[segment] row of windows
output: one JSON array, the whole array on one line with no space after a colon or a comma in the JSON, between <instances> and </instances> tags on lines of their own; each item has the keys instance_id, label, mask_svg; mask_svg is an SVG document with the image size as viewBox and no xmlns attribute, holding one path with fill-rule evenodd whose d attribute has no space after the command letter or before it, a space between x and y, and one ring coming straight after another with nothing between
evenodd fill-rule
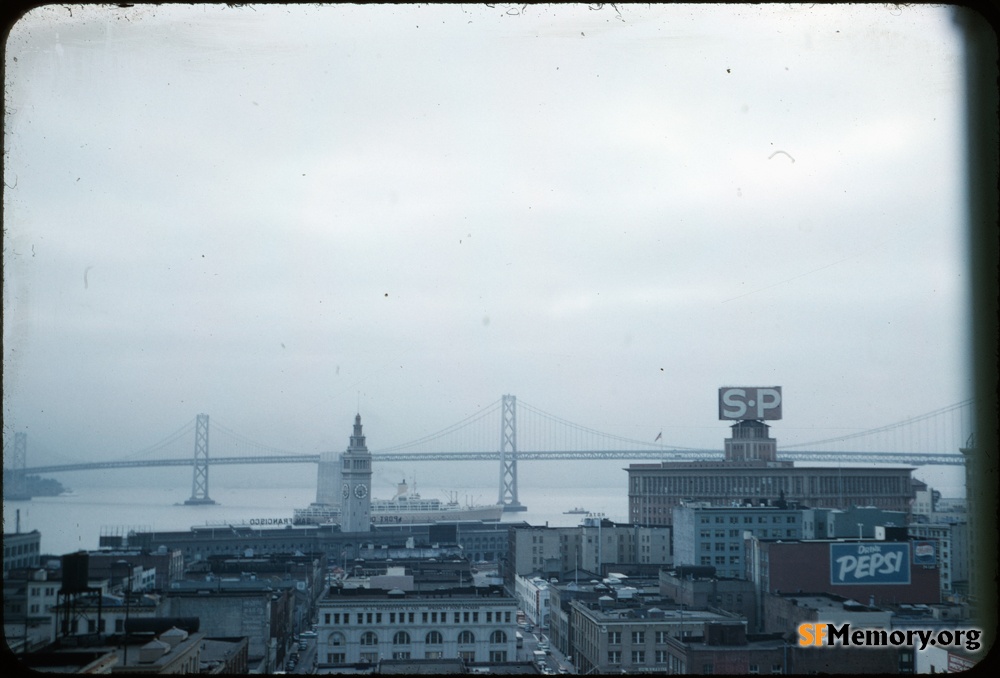
<instances>
[{"instance_id":1,"label":"row of windows","mask_svg":"<svg viewBox=\"0 0 1000 678\"><path fill-rule=\"evenodd\" d=\"M480 623L480 611L455 611L451 621L456 624L463 623ZM355 624L382 624L385 613L379 612L355 613ZM511 611L501 611L484 611L484 623L511 623ZM415 623L416 612L389 612L388 617L388 623L392 624ZM330 625L351 624L351 613L344 613L324 613L324 624ZM422 623L448 623L448 612L424 611L420 613Z\"/></svg>"},{"instance_id":2,"label":"row of windows","mask_svg":"<svg viewBox=\"0 0 1000 678\"><path fill-rule=\"evenodd\" d=\"M489 662L494 663L508 662L506 650L491 650L489 654ZM346 653L327 653L326 660L328 664L341 664L346 663ZM360 654L361 662L375 663L379 660L378 653L365 652ZM458 658L468 662L475 662L475 651L462 651L458 653ZM407 651L395 651L391 654L393 659L411 659L411 653ZM424 653L424 659L443 659L443 653L438 651L428 651Z\"/></svg>"},{"instance_id":3,"label":"row of windows","mask_svg":"<svg viewBox=\"0 0 1000 678\"><path fill-rule=\"evenodd\" d=\"M18 556L24 554L39 553L39 543L33 542L28 543L18 544L11 546L6 546L4 549L4 557L7 558L14 556Z\"/></svg>"},{"instance_id":4,"label":"row of windows","mask_svg":"<svg viewBox=\"0 0 1000 678\"><path fill-rule=\"evenodd\" d=\"M378 646L380 641L379 635L372 631L367 631L360 636L360 646ZM425 635L424 643L428 645L440 645L444 643L443 635L438 630L432 630ZM406 631L398 631L393 635L392 644L396 646L411 644L411 634ZM476 640L475 634L469 630L464 630L459 633L457 641L459 645L470 645L475 644ZM505 631L495 630L490 634L489 639L490 644L506 644L509 640ZM328 640L328 644L335 647L345 645L346 641L345 635L338 633L332 633Z\"/></svg>"},{"instance_id":5,"label":"row of windows","mask_svg":"<svg viewBox=\"0 0 1000 678\"><path fill-rule=\"evenodd\" d=\"M622 631L609 631L607 641L609 645L614 645L621 644L622 640ZM646 631L633 631L630 636L632 644L645 644ZM662 644L666 643L670 633L666 631L655 631L657 632L649 634L654 637L657 644Z\"/></svg>"},{"instance_id":6,"label":"row of windows","mask_svg":"<svg viewBox=\"0 0 1000 678\"><path fill-rule=\"evenodd\" d=\"M783 534L781 529L772 529L769 531L764 528L753 530L744 530L759 537L766 538L769 532L772 538L788 537L789 538L798 538L799 534L797 530L793 529L786 529ZM744 531L736 530L729 530L729 537L734 538L741 538ZM706 529L699 532L699 538L704 539L711 539L712 535ZM715 533L715 538L724 538L727 536L721 531L717 530ZM716 550L725 550L724 548L720 548L716 545ZM703 544L702 550L711 550L705 548Z\"/></svg>"},{"instance_id":7,"label":"row of windows","mask_svg":"<svg viewBox=\"0 0 1000 678\"><path fill-rule=\"evenodd\" d=\"M793 524L797 522L797 517L793 515L784 516L784 523ZM728 523L732 524L736 524L740 522L740 516L734 515L728 516ZM703 514L700 518L700 524L708 524L712 522L711 517ZM754 516L744 515L741 520L745 524L750 524L754 522ZM722 524L726 522L725 516L717 515L714 518L714 524ZM775 524L782 523L782 516L770 516L770 522ZM756 516L758 524L768 523L767 516Z\"/></svg>"},{"instance_id":8,"label":"row of windows","mask_svg":"<svg viewBox=\"0 0 1000 678\"><path fill-rule=\"evenodd\" d=\"M642 664L646 663L646 651L642 650L633 650L631 653L631 664ZM659 664L663 664L667 663L669 655L665 650L657 650L653 655L655 663ZM622 651L608 651L608 663L616 665L622 662Z\"/></svg>"}]
</instances>

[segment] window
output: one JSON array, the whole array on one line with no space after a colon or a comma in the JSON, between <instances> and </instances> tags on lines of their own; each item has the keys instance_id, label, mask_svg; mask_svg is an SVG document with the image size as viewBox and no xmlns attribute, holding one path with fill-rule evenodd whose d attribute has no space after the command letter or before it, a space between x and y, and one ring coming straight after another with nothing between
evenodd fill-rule
<instances>
[{"instance_id":1,"label":"window","mask_svg":"<svg viewBox=\"0 0 1000 678\"><path fill-rule=\"evenodd\" d=\"M663 650L657 650L655 653L655 663L660 664L667 663L669 654Z\"/></svg>"},{"instance_id":2,"label":"window","mask_svg":"<svg viewBox=\"0 0 1000 678\"><path fill-rule=\"evenodd\" d=\"M496 651L498 650L491 650L489 654L490 660L492 662L498 663L507 661L507 652L504 650Z\"/></svg>"},{"instance_id":3,"label":"window","mask_svg":"<svg viewBox=\"0 0 1000 678\"><path fill-rule=\"evenodd\" d=\"M475 644L475 637L472 632L468 630L464 630L459 634L458 639L458 644L462 645Z\"/></svg>"},{"instance_id":4,"label":"window","mask_svg":"<svg viewBox=\"0 0 1000 678\"><path fill-rule=\"evenodd\" d=\"M394 635L393 640L393 645L410 645L410 638L409 634L405 631L399 631ZM403 658L409 658L408 656Z\"/></svg>"},{"instance_id":5,"label":"window","mask_svg":"<svg viewBox=\"0 0 1000 678\"><path fill-rule=\"evenodd\" d=\"M633 631L631 635L631 640L633 644L643 644L645 641L645 633L642 631Z\"/></svg>"},{"instance_id":6,"label":"window","mask_svg":"<svg viewBox=\"0 0 1000 678\"><path fill-rule=\"evenodd\" d=\"M346 659L345 653L327 653L327 663L336 664L345 663Z\"/></svg>"},{"instance_id":7,"label":"window","mask_svg":"<svg viewBox=\"0 0 1000 678\"><path fill-rule=\"evenodd\" d=\"M441 659L443 656L443 652L439 651L426 651L425 654L425 659Z\"/></svg>"},{"instance_id":8,"label":"window","mask_svg":"<svg viewBox=\"0 0 1000 678\"><path fill-rule=\"evenodd\" d=\"M621 651L608 651L608 664L621 664Z\"/></svg>"},{"instance_id":9,"label":"window","mask_svg":"<svg viewBox=\"0 0 1000 678\"><path fill-rule=\"evenodd\" d=\"M392 653L392 659L410 659L410 651L396 651Z\"/></svg>"},{"instance_id":10,"label":"window","mask_svg":"<svg viewBox=\"0 0 1000 678\"><path fill-rule=\"evenodd\" d=\"M377 652L361 652L360 655L360 661L364 663L377 663L379 657Z\"/></svg>"},{"instance_id":11,"label":"window","mask_svg":"<svg viewBox=\"0 0 1000 678\"><path fill-rule=\"evenodd\" d=\"M772 664L772 668L771 673L774 674L779 674L783 673L782 669L782 665L775 663L777 664Z\"/></svg>"},{"instance_id":12,"label":"window","mask_svg":"<svg viewBox=\"0 0 1000 678\"><path fill-rule=\"evenodd\" d=\"M490 644L505 644L507 641L507 636L505 632L501 630L496 630L491 634L490 639Z\"/></svg>"},{"instance_id":13,"label":"window","mask_svg":"<svg viewBox=\"0 0 1000 678\"><path fill-rule=\"evenodd\" d=\"M442 634L438 631L435 630L428 633L425 639L425 643L429 645L439 645L443 643L443 639Z\"/></svg>"},{"instance_id":14,"label":"window","mask_svg":"<svg viewBox=\"0 0 1000 678\"><path fill-rule=\"evenodd\" d=\"M612 631L608 633L608 644L621 644L621 631Z\"/></svg>"},{"instance_id":15,"label":"window","mask_svg":"<svg viewBox=\"0 0 1000 678\"><path fill-rule=\"evenodd\" d=\"M361 635L360 641L360 645L365 646L371 646L378 645L378 638L377 634L371 631L368 631Z\"/></svg>"},{"instance_id":16,"label":"window","mask_svg":"<svg viewBox=\"0 0 1000 678\"><path fill-rule=\"evenodd\" d=\"M459 658L465 661L470 662L475 662L475 650L472 651L459 651L458 654Z\"/></svg>"},{"instance_id":17,"label":"window","mask_svg":"<svg viewBox=\"0 0 1000 678\"><path fill-rule=\"evenodd\" d=\"M631 654L632 664L641 664L645 663L645 651L639 650L633 650Z\"/></svg>"},{"instance_id":18,"label":"window","mask_svg":"<svg viewBox=\"0 0 1000 678\"><path fill-rule=\"evenodd\" d=\"M325 613L324 616L324 623L328 625L331 624L331 613Z\"/></svg>"},{"instance_id":19,"label":"window","mask_svg":"<svg viewBox=\"0 0 1000 678\"><path fill-rule=\"evenodd\" d=\"M655 643L660 644L666 643L669 636L668 632L664 631L657 631L655 637Z\"/></svg>"},{"instance_id":20,"label":"window","mask_svg":"<svg viewBox=\"0 0 1000 678\"><path fill-rule=\"evenodd\" d=\"M342 633L332 633L328 639L328 644L332 646L341 646L345 644L345 639Z\"/></svg>"}]
</instances>

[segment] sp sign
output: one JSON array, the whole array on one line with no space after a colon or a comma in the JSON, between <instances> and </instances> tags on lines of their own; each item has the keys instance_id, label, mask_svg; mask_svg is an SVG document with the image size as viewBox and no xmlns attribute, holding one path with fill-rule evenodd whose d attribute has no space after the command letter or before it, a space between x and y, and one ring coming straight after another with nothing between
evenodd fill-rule
<instances>
[{"instance_id":1,"label":"sp sign","mask_svg":"<svg viewBox=\"0 0 1000 678\"><path fill-rule=\"evenodd\" d=\"M782 399L780 386L773 387L724 387L719 389L719 420L743 420L747 419L770 420L778 420L782 418Z\"/></svg>"}]
</instances>

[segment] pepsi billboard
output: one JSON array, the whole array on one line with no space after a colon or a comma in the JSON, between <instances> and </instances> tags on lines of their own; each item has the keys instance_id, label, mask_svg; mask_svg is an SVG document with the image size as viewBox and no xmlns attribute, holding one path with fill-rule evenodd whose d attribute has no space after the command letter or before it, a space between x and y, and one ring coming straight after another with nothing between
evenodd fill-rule
<instances>
[{"instance_id":1,"label":"pepsi billboard","mask_svg":"<svg viewBox=\"0 0 1000 678\"><path fill-rule=\"evenodd\" d=\"M830 543L830 576L832 585L859 585L874 584L881 585L910 584L910 554L909 543L861 542L857 543Z\"/></svg>"},{"instance_id":2,"label":"pepsi billboard","mask_svg":"<svg viewBox=\"0 0 1000 678\"><path fill-rule=\"evenodd\" d=\"M931 566L936 565L936 550L934 541L926 540L916 540L912 542L913 546L913 563L916 565L926 565Z\"/></svg>"}]
</instances>

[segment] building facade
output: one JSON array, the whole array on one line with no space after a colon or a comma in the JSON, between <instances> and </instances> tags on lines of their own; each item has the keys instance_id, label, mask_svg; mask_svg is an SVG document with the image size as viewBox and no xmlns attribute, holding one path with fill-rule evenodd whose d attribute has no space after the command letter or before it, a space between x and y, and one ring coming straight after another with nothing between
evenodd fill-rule
<instances>
[{"instance_id":1,"label":"building facade","mask_svg":"<svg viewBox=\"0 0 1000 678\"><path fill-rule=\"evenodd\" d=\"M629 521L644 525L670 525L672 520L672 510L684 501L724 505L782 498L790 503L817 508L844 508L855 505L870 506L909 513L915 490L911 482L912 467L798 468L793 462L777 460L777 442L769 435L769 426L758 420L742 420L733 425L731 437L724 440L724 461L640 463L628 466Z\"/></svg>"},{"instance_id":2,"label":"building facade","mask_svg":"<svg viewBox=\"0 0 1000 678\"><path fill-rule=\"evenodd\" d=\"M633 464L628 467L629 517L631 522L646 525L670 525L672 520L672 510L684 501L703 502L718 505L730 505L750 499L755 501L776 499L783 495L786 500L805 506L824 508L846 508L853 505L872 506L908 514L912 497L909 467L817 468L799 468L788 462L755 461L751 462L705 461L701 462L663 462L656 464Z\"/></svg>"},{"instance_id":3,"label":"building facade","mask_svg":"<svg viewBox=\"0 0 1000 678\"><path fill-rule=\"evenodd\" d=\"M907 603L940 603L939 576L937 565L915 562L911 543L873 540L845 540L784 541L762 540L754 536L746 540L747 552L746 557L748 578L754 582L758 602L762 602L765 594L797 592L829 593L864 602L870 605L885 606Z\"/></svg>"},{"instance_id":4,"label":"building facade","mask_svg":"<svg viewBox=\"0 0 1000 678\"><path fill-rule=\"evenodd\" d=\"M603 674L645 672L668 673L670 668L668 645L670 637L681 639L702 634L706 622L742 622L732 615L704 610L667 609L656 605L634 606L613 601L608 597L592 604L578 599L571 602L572 661L580 674L593 673Z\"/></svg>"},{"instance_id":5,"label":"building facade","mask_svg":"<svg viewBox=\"0 0 1000 678\"><path fill-rule=\"evenodd\" d=\"M673 563L672 532L669 527L655 527L616 523L600 517L587 517L579 527L545 527L522 525L510 527L504 573L505 583L513 589L515 576L537 575L546 579L562 577L563 573L579 568L603 574L609 571L648 569L653 575L662 566Z\"/></svg>"},{"instance_id":6,"label":"building facade","mask_svg":"<svg viewBox=\"0 0 1000 678\"><path fill-rule=\"evenodd\" d=\"M318 603L317 648L318 664L322 667L362 663L376 664L382 659L461 659L467 662L512 662L516 660L516 602L498 587L459 587L423 592L361 588L331 587Z\"/></svg>"},{"instance_id":7,"label":"building facade","mask_svg":"<svg viewBox=\"0 0 1000 678\"><path fill-rule=\"evenodd\" d=\"M802 535L802 519L800 510L773 506L712 506L693 502L673 508L674 563L679 566L690 565L713 566L718 577L745 579L743 538L746 532L764 538L789 539L800 539Z\"/></svg>"},{"instance_id":8,"label":"building facade","mask_svg":"<svg viewBox=\"0 0 1000 678\"><path fill-rule=\"evenodd\" d=\"M908 533L912 539L919 541L928 541L934 548L941 579L941 597L965 596L969 591L969 553L970 547L967 524L963 522L953 522L951 523L934 523L912 524L908 527Z\"/></svg>"},{"instance_id":9,"label":"building facade","mask_svg":"<svg viewBox=\"0 0 1000 678\"><path fill-rule=\"evenodd\" d=\"M3 564L3 573L5 577L10 570L21 568L35 568L39 566L40 552L40 533L37 529L27 532L4 533L3 538L4 555Z\"/></svg>"},{"instance_id":10,"label":"building facade","mask_svg":"<svg viewBox=\"0 0 1000 678\"><path fill-rule=\"evenodd\" d=\"M718 608L737 615L746 620L750 631L757 630L757 609L754 586L751 581L741 578L720 578L710 574L710 568L690 567L677 567L673 570L660 570L658 582L660 594L674 603L692 609Z\"/></svg>"}]
</instances>

